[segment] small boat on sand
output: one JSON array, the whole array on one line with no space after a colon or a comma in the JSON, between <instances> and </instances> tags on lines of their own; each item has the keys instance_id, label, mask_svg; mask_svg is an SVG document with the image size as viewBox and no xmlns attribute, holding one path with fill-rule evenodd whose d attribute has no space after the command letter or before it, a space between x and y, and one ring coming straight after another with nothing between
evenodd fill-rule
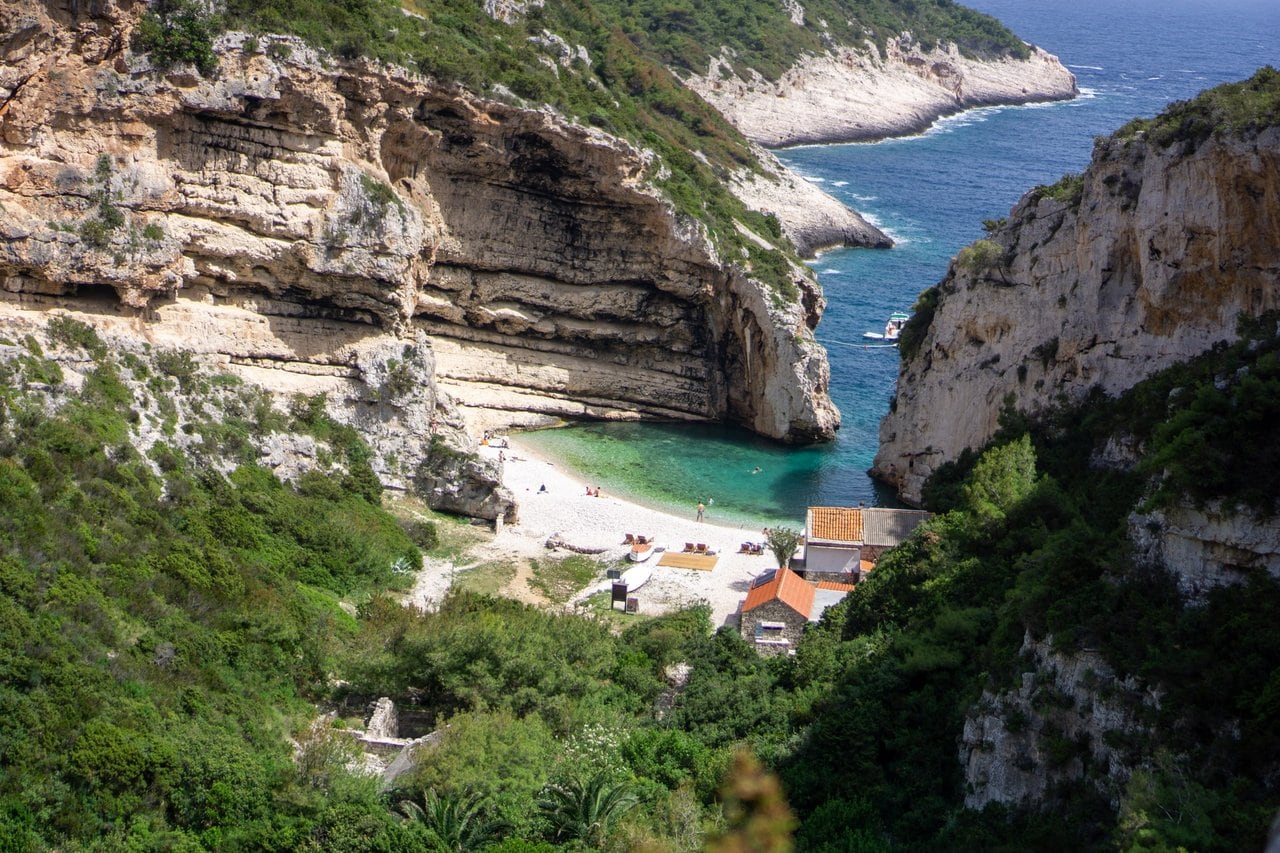
<instances>
[{"instance_id":1,"label":"small boat on sand","mask_svg":"<svg viewBox=\"0 0 1280 853\"><path fill-rule=\"evenodd\" d=\"M642 542L638 541L632 545L630 550L626 557L633 562L641 563L648 560L654 552L654 544L651 540Z\"/></svg>"},{"instance_id":2,"label":"small boat on sand","mask_svg":"<svg viewBox=\"0 0 1280 853\"><path fill-rule=\"evenodd\" d=\"M910 318L908 314L901 312L895 312L890 315L883 333L873 332L864 332L863 339L890 342L896 342L900 335L902 328Z\"/></svg>"},{"instance_id":3,"label":"small boat on sand","mask_svg":"<svg viewBox=\"0 0 1280 853\"><path fill-rule=\"evenodd\" d=\"M650 580L653 570L651 566L636 566L623 572L617 583L626 584L628 593L633 592L641 587Z\"/></svg>"}]
</instances>

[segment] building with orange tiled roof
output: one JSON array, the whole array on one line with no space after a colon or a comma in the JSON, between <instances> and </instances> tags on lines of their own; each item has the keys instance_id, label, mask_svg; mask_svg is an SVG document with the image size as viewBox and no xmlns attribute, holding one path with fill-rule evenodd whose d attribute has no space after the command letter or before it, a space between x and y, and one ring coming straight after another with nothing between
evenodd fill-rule
<instances>
[{"instance_id":1,"label":"building with orange tiled roof","mask_svg":"<svg viewBox=\"0 0 1280 853\"><path fill-rule=\"evenodd\" d=\"M739 626L744 638L755 643L757 650L764 654L787 654L793 651L808 623L819 619L826 608L840 601L852 589L851 585L811 583L789 569L784 568L765 573L753 583L740 609Z\"/></svg>"},{"instance_id":2,"label":"building with orange tiled roof","mask_svg":"<svg viewBox=\"0 0 1280 853\"><path fill-rule=\"evenodd\" d=\"M857 582L863 562L876 560L883 551L904 541L930 514L922 511L884 508L844 507L809 507L806 519L804 565L805 576L811 580L830 580L838 582Z\"/></svg>"}]
</instances>

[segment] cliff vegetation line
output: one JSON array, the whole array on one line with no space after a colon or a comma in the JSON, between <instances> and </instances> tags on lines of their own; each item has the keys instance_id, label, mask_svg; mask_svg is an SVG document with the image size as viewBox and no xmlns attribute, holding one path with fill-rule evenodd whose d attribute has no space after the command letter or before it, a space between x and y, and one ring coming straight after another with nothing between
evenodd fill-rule
<instances>
[{"instance_id":1,"label":"cliff vegetation line","mask_svg":"<svg viewBox=\"0 0 1280 853\"><path fill-rule=\"evenodd\" d=\"M681 83L671 68L700 73L723 46L730 49L740 74L751 68L773 80L805 54L821 54L833 44L883 43L908 31L926 48L943 41L955 42L965 54L982 57L1027 56L1026 45L994 19L945 0L909 4L895 0L826 0L810 5L803 23L794 22L784 5L769 1L680 5L579 0L530 5L500 19L487 15L481 4L438 0L297 3L293 0L227 0L219 15L190 0L161 0L144 18L134 43L163 65L188 61L207 74L216 66L211 38L225 26L257 33L249 47L268 51L289 49L264 37L271 33L294 34L340 58L367 57L413 69L442 82L461 85L479 93L550 106L567 115L621 136L660 155L669 172L658 183L681 212L707 223L726 258L743 258L756 276L790 302L799 297L785 259L792 251L773 217L746 209L723 185L731 170L761 168L745 139L713 108ZM733 223L744 222L759 239L747 239Z\"/></svg>"},{"instance_id":2,"label":"cliff vegetation line","mask_svg":"<svg viewBox=\"0 0 1280 853\"><path fill-rule=\"evenodd\" d=\"M1163 148L1185 142L1192 152L1204 141L1212 136L1248 137L1265 128L1280 125L1280 71L1271 66L1264 66L1247 80L1209 89L1192 99L1172 104L1154 118L1133 120L1114 133L1112 139L1129 140L1141 135L1154 144Z\"/></svg>"},{"instance_id":3,"label":"cliff vegetation line","mask_svg":"<svg viewBox=\"0 0 1280 853\"><path fill-rule=\"evenodd\" d=\"M682 214L707 224L724 257L744 260L758 279L772 287L780 300L795 301L799 296L787 259L795 254L774 217L747 209L724 185L732 169L759 169L757 158L741 135L712 107L680 83L664 65L652 58L600 11L589 5L561 4L529 8L528 15L505 22L489 16L478 2L421 2L409 7L390 0L362 0L353 4L326 0L301 6L288 0L270 0L264 3L229 0L220 15L186 0L165 0L143 16L134 44L164 67L183 60L208 73L216 66L211 36L231 26L258 33L245 49L287 53L289 46L269 39L271 32L295 35L343 60L364 57L412 69L442 83L532 106L548 105L570 117L622 137L659 155L667 168L656 183ZM734 223L744 222L758 239L747 239Z\"/></svg>"}]
</instances>

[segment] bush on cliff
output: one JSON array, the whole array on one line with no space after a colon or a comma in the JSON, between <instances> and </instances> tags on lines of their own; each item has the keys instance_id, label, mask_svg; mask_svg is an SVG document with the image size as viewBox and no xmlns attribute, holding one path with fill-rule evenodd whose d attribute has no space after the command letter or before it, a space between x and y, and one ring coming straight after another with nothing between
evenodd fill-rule
<instances>
[{"instance_id":1,"label":"bush on cliff","mask_svg":"<svg viewBox=\"0 0 1280 853\"><path fill-rule=\"evenodd\" d=\"M1271 66L1263 66L1248 80L1225 84L1206 90L1193 99L1173 103L1157 116L1150 119L1136 119L1126 124L1113 135L1114 139L1129 140L1141 133L1152 143L1164 149L1178 143L1185 143L1192 152L1210 137L1252 135L1265 128L1280 125L1280 71Z\"/></svg>"},{"instance_id":2,"label":"bush on cliff","mask_svg":"<svg viewBox=\"0 0 1280 853\"><path fill-rule=\"evenodd\" d=\"M139 22L133 37L133 49L150 54L155 65L163 71L180 64L191 64L204 76L210 76L217 69L217 58L213 50L213 40L222 27L221 19L208 13L197 0L156 0Z\"/></svg>"}]
</instances>

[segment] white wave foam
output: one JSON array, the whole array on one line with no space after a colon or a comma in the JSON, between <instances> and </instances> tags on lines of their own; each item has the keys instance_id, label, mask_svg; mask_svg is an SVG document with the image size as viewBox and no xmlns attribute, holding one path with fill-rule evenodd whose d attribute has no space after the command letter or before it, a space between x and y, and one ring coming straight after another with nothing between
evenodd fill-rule
<instances>
[{"instance_id":1,"label":"white wave foam","mask_svg":"<svg viewBox=\"0 0 1280 853\"><path fill-rule=\"evenodd\" d=\"M818 184L825 183L825 179L820 177L802 176L805 180L811 183Z\"/></svg>"},{"instance_id":2,"label":"white wave foam","mask_svg":"<svg viewBox=\"0 0 1280 853\"><path fill-rule=\"evenodd\" d=\"M894 241L895 246L899 247L909 244L913 241L888 227L875 215L864 211L859 211L860 215L870 224L878 229L887 236Z\"/></svg>"},{"instance_id":3,"label":"white wave foam","mask_svg":"<svg viewBox=\"0 0 1280 853\"><path fill-rule=\"evenodd\" d=\"M843 187L848 185L849 181L844 181L834 181L833 186L839 187Z\"/></svg>"},{"instance_id":4,"label":"white wave foam","mask_svg":"<svg viewBox=\"0 0 1280 853\"><path fill-rule=\"evenodd\" d=\"M1084 65L1080 65L1068 64L1067 67L1069 68L1090 70L1101 71L1105 69L1100 66Z\"/></svg>"}]
</instances>

